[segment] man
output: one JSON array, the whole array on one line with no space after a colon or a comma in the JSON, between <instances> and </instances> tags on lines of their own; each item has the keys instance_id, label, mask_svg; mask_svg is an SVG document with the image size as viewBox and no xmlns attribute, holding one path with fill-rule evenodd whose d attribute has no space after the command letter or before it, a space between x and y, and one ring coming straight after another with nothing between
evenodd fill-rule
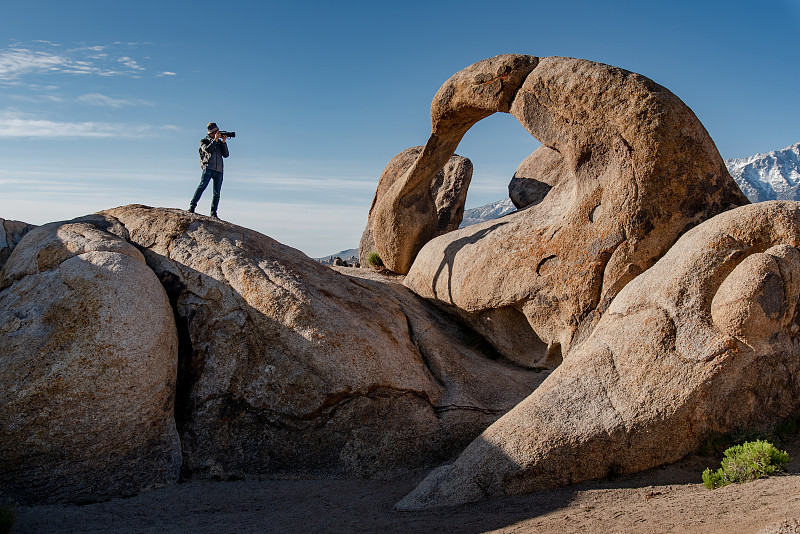
<instances>
[{"instance_id":1,"label":"man","mask_svg":"<svg viewBox=\"0 0 800 534\"><path fill-rule=\"evenodd\" d=\"M227 137L221 134L215 122L210 122L207 126L208 135L201 140L199 149L203 173L199 184L190 203L189 212L193 213L201 196L211 180L213 180L213 194L210 217L218 218L217 211L223 178L223 158L230 156L226 141Z\"/></svg>"}]
</instances>

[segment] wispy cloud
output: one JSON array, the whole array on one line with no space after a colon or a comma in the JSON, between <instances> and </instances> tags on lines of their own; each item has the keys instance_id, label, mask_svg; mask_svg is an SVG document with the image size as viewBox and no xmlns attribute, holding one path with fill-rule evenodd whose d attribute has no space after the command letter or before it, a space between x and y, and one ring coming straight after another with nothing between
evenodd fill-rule
<instances>
[{"instance_id":1,"label":"wispy cloud","mask_svg":"<svg viewBox=\"0 0 800 534\"><path fill-rule=\"evenodd\" d=\"M120 64L121 63L132 71L141 71L146 70L138 64L135 59L125 56L117 59Z\"/></svg>"},{"instance_id":2,"label":"wispy cloud","mask_svg":"<svg viewBox=\"0 0 800 534\"><path fill-rule=\"evenodd\" d=\"M115 108L119 108L131 106L151 106L155 104L152 102L140 99L118 99L97 93L88 93L77 98L78 102L95 106L99 106Z\"/></svg>"},{"instance_id":3,"label":"wispy cloud","mask_svg":"<svg viewBox=\"0 0 800 534\"><path fill-rule=\"evenodd\" d=\"M23 75L35 72L50 72L64 69L68 67L70 63L66 58L54 53L35 52L31 50L19 48L14 48L0 52L0 80L9 81L14 81Z\"/></svg>"},{"instance_id":4,"label":"wispy cloud","mask_svg":"<svg viewBox=\"0 0 800 534\"><path fill-rule=\"evenodd\" d=\"M115 137L130 138L142 137L155 129L179 130L176 126L168 125L132 125L126 124L89 121L83 122L69 122L35 118L12 111L0 112L0 123L3 127L0 131L0 138L20 137L35 138L111 138Z\"/></svg>"},{"instance_id":5,"label":"wispy cloud","mask_svg":"<svg viewBox=\"0 0 800 534\"><path fill-rule=\"evenodd\" d=\"M33 103L52 102L59 103L64 102L64 98L58 95L42 94L27 94L23 95L17 94L13 94L6 97L10 100L21 102Z\"/></svg>"},{"instance_id":6,"label":"wispy cloud","mask_svg":"<svg viewBox=\"0 0 800 534\"><path fill-rule=\"evenodd\" d=\"M133 106L155 106L154 102L142 99L120 99L111 97L98 93L90 93L73 98L68 98L55 94L48 94L44 93L34 94L12 94L5 96L8 100L16 102L29 103L53 103L76 102L88 105L102 107L107 107L116 109Z\"/></svg>"},{"instance_id":7,"label":"wispy cloud","mask_svg":"<svg viewBox=\"0 0 800 534\"><path fill-rule=\"evenodd\" d=\"M56 74L141 77L146 70L129 52L136 46L130 43L115 43L107 45L84 46L72 48L68 48L58 44L45 41L33 41L25 43L17 43L6 49L0 49L0 83L8 85L16 85L25 77L33 75Z\"/></svg>"}]
</instances>

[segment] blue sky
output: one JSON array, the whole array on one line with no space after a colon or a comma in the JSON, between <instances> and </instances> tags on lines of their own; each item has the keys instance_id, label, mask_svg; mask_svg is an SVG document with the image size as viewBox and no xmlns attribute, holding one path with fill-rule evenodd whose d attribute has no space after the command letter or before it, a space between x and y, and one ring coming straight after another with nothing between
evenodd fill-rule
<instances>
[{"instance_id":1,"label":"blue sky","mask_svg":"<svg viewBox=\"0 0 800 534\"><path fill-rule=\"evenodd\" d=\"M429 104L440 85L455 72L479 60L503 53L581 57L638 72L669 88L696 112L726 159L781 149L800 140L800 113L797 105L800 83L800 0L750 2L682 1L661 2L531 1L326 2L84 1L0 1L0 141L5 149L0 174L0 217L40 224L130 203L186 208L200 175L197 147L209 120L237 133L226 166L220 217L253 228L316 258L358 245L380 172L393 156L408 147L424 144L430 132ZM539 145L510 115L496 114L473 126L456 152L471 159L475 167L467 208L504 198L515 167ZM207 214L212 194L209 187L198 209Z\"/></svg>"}]
</instances>

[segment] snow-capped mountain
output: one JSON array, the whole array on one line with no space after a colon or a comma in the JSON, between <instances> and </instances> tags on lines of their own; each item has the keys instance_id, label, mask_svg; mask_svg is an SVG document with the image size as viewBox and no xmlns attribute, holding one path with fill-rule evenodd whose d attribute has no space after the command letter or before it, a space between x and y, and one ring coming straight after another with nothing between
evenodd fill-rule
<instances>
[{"instance_id":1,"label":"snow-capped mountain","mask_svg":"<svg viewBox=\"0 0 800 534\"><path fill-rule=\"evenodd\" d=\"M502 200L464 211L463 219L459 227L461 228L482 222L495 219L503 216L516 210L511 200L508 198Z\"/></svg>"},{"instance_id":2,"label":"snow-capped mountain","mask_svg":"<svg viewBox=\"0 0 800 534\"><path fill-rule=\"evenodd\" d=\"M774 151L764 154L757 154L748 158L726 159L725 163L731 175L748 198L753 202L759 202L769 200L800 200L800 143L796 143L782 150Z\"/></svg>"}]
</instances>

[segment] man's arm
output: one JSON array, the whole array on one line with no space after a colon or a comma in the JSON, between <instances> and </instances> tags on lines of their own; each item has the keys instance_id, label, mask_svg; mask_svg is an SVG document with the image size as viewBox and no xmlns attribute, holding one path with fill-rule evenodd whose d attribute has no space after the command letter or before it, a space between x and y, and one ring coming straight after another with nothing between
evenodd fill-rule
<instances>
[{"instance_id":1,"label":"man's arm","mask_svg":"<svg viewBox=\"0 0 800 534\"><path fill-rule=\"evenodd\" d=\"M200 143L200 149L205 153L210 155L212 153L213 149L214 142L207 138L203 138Z\"/></svg>"},{"instance_id":2,"label":"man's arm","mask_svg":"<svg viewBox=\"0 0 800 534\"><path fill-rule=\"evenodd\" d=\"M199 153L200 153L201 164L203 168L207 165L211 157L210 142L209 138L205 138L200 141Z\"/></svg>"}]
</instances>

